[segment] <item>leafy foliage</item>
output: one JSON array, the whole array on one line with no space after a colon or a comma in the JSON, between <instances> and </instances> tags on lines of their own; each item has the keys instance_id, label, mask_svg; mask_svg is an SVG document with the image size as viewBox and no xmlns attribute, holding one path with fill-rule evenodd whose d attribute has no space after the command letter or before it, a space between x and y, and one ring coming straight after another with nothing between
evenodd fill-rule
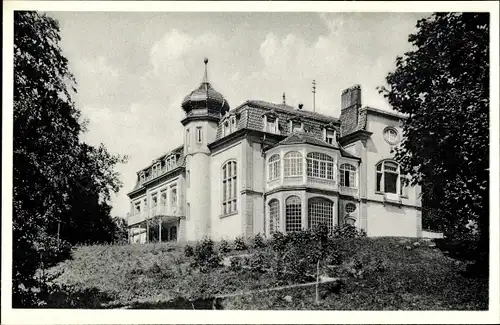
<instances>
[{"instance_id":1,"label":"leafy foliage","mask_svg":"<svg viewBox=\"0 0 500 325\"><path fill-rule=\"evenodd\" d=\"M252 241L252 247L255 248L262 248L266 246L266 244L263 237L259 232L258 234L256 234Z\"/></svg>"},{"instance_id":2,"label":"leafy foliage","mask_svg":"<svg viewBox=\"0 0 500 325\"><path fill-rule=\"evenodd\" d=\"M219 251L224 254L230 252L231 250L231 248L227 240L222 239L219 244Z\"/></svg>"},{"instance_id":3,"label":"leafy foliage","mask_svg":"<svg viewBox=\"0 0 500 325\"><path fill-rule=\"evenodd\" d=\"M194 249L191 245L187 244L186 244L184 248L184 256L186 257L190 257L194 256Z\"/></svg>"},{"instance_id":4,"label":"leafy foliage","mask_svg":"<svg viewBox=\"0 0 500 325\"><path fill-rule=\"evenodd\" d=\"M238 251L246 250L248 247L246 243L244 238L242 237L236 237L234 243L234 249Z\"/></svg>"},{"instance_id":5,"label":"leafy foliage","mask_svg":"<svg viewBox=\"0 0 500 325\"><path fill-rule=\"evenodd\" d=\"M199 267L201 272L207 272L211 269L219 266L222 259L218 252L214 248L214 243L212 239L208 238L204 238L201 242L197 243L194 249L194 266Z\"/></svg>"},{"instance_id":6,"label":"leafy foliage","mask_svg":"<svg viewBox=\"0 0 500 325\"><path fill-rule=\"evenodd\" d=\"M79 136L85 130L80 112L70 98L75 91L75 79L68 68L68 61L61 53L58 21L37 12L15 11L14 16L14 50L13 164L13 306L24 307L31 299L27 295L40 285L34 276L37 269L50 258L50 263L68 257L67 243L94 242L112 242L116 227L109 214L110 210L109 201L111 193L117 191L121 185L117 173L112 170L117 163L125 162L125 158L109 154L103 146L93 147L80 142Z\"/></svg>"},{"instance_id":7,"label":"leafy foliage","mask_svg":"<svg viewBox=\"0 0 500 325\"><path fill-rule=\"evenodd\" d=\"M341 225L343 226L336 225L333 231L332 236L338 238L355 238L366 237L366 231L363 229L359 229L352 225Z\"/></svg>"},{"instance_id":8,"label":"leafy foliage","mask_svg":"<svg viewBox=\"0 0 500 325\"><path fill-rule=\"evenodd\" d=\"M431 17L417 21L417 32L407 38L415 49L397 58L395 71L388 74L386 79L388 86L379 88L394 109L409 116L403 123L404 138L400 147L395 150L396 158L401 164L402 171L411 176L410 183L423 185L423 206L434 209L431 216L436 219L449 238L471 230L465 226L471 221L478 225L481 237L480 251L483 255L488 253L489 209L489 62L489 13L435 13Z\"/></svg>"}]
</instances>

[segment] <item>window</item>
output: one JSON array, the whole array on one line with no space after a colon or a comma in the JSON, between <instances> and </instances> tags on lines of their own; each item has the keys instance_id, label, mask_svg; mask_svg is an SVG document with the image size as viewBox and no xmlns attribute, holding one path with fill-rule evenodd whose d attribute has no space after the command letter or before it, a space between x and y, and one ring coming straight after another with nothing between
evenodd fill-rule
<instances>
[{"instance_id":1,"label":"window","mask_svg":"<svg viewBox=\"0 0 500 325\"><path fill-rule=\"evenodd\" d=\"M171 205L173 208L177 207L177 189L174 185L174 187L172 187L171 192Z\"/></svg>"},{"instance_id":2,"label":"window","mask_svg":"<svg viewBox=\"0 0 500 325\"><path fill-rule=\"evenodd\" d=\"M141 172L140 177L140 181L142 184L145 180L145 173L143 172Z\"/></svg>"},{"instance_id":3,"label":"window","mask_svg":"<svg viewBox=\"0 0 500 325\"><path fill-rule=\"evenodd\" d=\"M138 214L141 212L141 207L140 202L136 202L135 205L135 213Z\"/></svg>"},{"instance_id":4,"label":"window","mask_svg":"<svg viewBox=\"0 0 500 325\"><path fill-rule=\"evenodd\" d=\"M169 157L166 160L166 169L167 171L173 169L175 166L176 160L175 155L173 155Z\"/></svg>"},{"instance_id":5,"label":"window","mask_svg":"<svg viewBox=\"0 0 500 325\"><path fill-rule=\"evenodd\" d=\"M275 154L270 157L268 161L268 177L269 181L274 180L280 178L280 171L281 167L280 162L280 158L278 154Z\"/></svg>"},{"instance_id":6,"label":"window","mask_svg":"<svg viewBox=\"0 0 500 325\"><path fill-rule=\"evenodd\" d=\"M186 208L186 218L189 219L190 217L190 203L187 203Z\"/></svg>"},{"instance_id":7,"label":"window","mask_svg":"<svg viewBox=\"0 0 500 325\"><path fill-rule=\"evenodd\" d=\"M236 117L234 116L230 118L231 125L230 128L230 132L232 132L236 131Z\"/></svg>"},{"instance_id":8,"label":"window","mask_svg":"<svg viewBox=\"0 0 500 325\"><path fill-rule=\"evenodd\" d=\"M303 127L302 122L298 121L290 121L290 129L293 134L293 132L302 131Z\"/></svg>"},{"instance_id":9,"label":"window","mask_svg":"<svg viewBox=\"0 0 500 325\"><path fill-rule=\"evenodd\" d=\"M356 219L352 217L348 216L347 215L344 219L344 223L347 225L354 226L356 221Z\"/></svg>"},{"instance_id":10,"label":"window","mask_svg":"<svg viewBox=\"0 0 500 325\"><path fill-rule=\"evenodd\" d=\"M167 195L166 190L163 190L161 193L160 199L160 203L162 206L166 206L167 204Z\"/></svg>"},{"instance_id":11,"label":"window","mask_svg":"<svg viewBox=\"0 0 500 325\"><path fill-rule=\"evenodd\" d=\"M158 199L156 195L156 193L152 195L152 207L156 207L158 203Z\"/></svg>"},{"instance_id":12,"label":"window","mask_svg":"<svg viewBox=\"0 0 500 325\"><path fill-rule=\"evenodd\" d=\"M325 140L328 144L333 145L335 142L335 131L333 130L326 130L326 136Z\"/></svg>"},{"instance_id":13,"label":"window","mask_svg":"<svg viewBox=\"0 0 500 325\"><path fill-rule=\"evenodd\" d=\"M327 155L322 153L312 152L307 155L307 176L332 180L334 179L334 170L335 172L334 162L333 158Z\"/></svg>"},{"instance_id":14,"label":"window","mask_svg":"<svg viewBox=\"0 0 500 325\"><path fill-rule=\"evenodd\" d=\"M237 163L234 161L230 161L223 165L222 172L222 182L223 190L222 211L223 215L232 213L236 212L237 208L236 203L237 205Z\"/></svg>"},{"instance_id":15,"label":"window","mask_svg":"<svg viewBox=\"0 0 500 325\"><path fill-rule=\"evenodd\" d=\"M399 194L401 193L398 190L399 185L398 182L400 176L399 173L399 166L397 163L389 161L385 161L380 163L376 166L376 191L379 192Z\"/></svg>"},{"instance_id":16,"label":"window","mask_svg":"<svg viewBox=\"0 0 500 325\"><path fill-rule=\"evenodd\" d=\"M310 229L319 226L320 224L325 225L328 229L329 233L333 231L333 202L325 198L315 197L308 200L308 225Z\"/></svg>"},{"instance_id":17,"label":"window","mask_svg":"<svg viewBox=\"0 0 500 325\"><path fill-rule=\"evenodd\" d=\"M285 222L286 232L302 231L301 201L301 199L296 196L291 196L286 199L285 205L286 209Z\"/></svg>"},{"instance_id":18,"label":"window","mask_svg":"<svg viewBox=\"0 0 500 325\"><path fill-rule=\"evenodd\" d=\"M202 141L202 127L196 127L196 137L197 143L201 143Z\"/></svg>"},{"instance_id":19,"label":"window","mask_svg":"<svg viewBox=\"0 0 500 325\"><path fill-rule=\"evenodd\" d=\"M230 126L228 121L225 121L223 124L223 135L225 136L229 134L230 132Z\"/></svg>"},{"instance_id":20,"label":"window","mask_svg":"<svg viewBox=\"0 0 500 325\"><path fill-rule=\"evenodd\" d=\"M345 206L345 211L348 213L353 213L356 209L356 205L353 203L347 203Z\"/></svg>"},{"instance_id":21,"label":"window","mask_svg":"<svg viewBox=\"0 0 500 325\"><path fill-rule=\"evenodd\" d=\"M346 187L355 188L357 187L356 182L356 167L350 164L342 164L340 167L340 185Z\"/></svg>"},{"instance_id":22,"label":"window","mask_svg":"<svg viewBox=\"0 0 500 325\"><path fill-rule=\"evenodd\" d=\"M389 127L384 130L384 138L386 142L392 145L396 145L399 140L399 136L398 132L395 128L391 127Z\"/></svg>"},{"instance_id":23,"label":"window","mask_svg":"<svg viewBox=\"0 0 500 325\"><path fill-rule=\"evenodd\" d=\"M190 130L188 129L186 129L186 145L188 149L190 146Z\"/></svg>"},{"instance_id":24,"label":"window","mask_svg":"<svg viewBox=\"0 0 500 325\"><path fill-rule=\"evenodd\" d=\"M147 210L148 204L148 203L147 199L144 199L143 202L144 202L144 206L145 210Z\"/></svg>"},{"instance_id":25,"label":"window","mask_svg":"<svg viewBox=\"0 0 500 325\"><path fill-rule=\"evenodd\" d=\"M272 199L269 203L269 212L270 220L269 224L270 230L270 234L272 234L279 231L280 227L280 223L279 216L280 215L279 210L279 201L276 199Z\"/></svg>"},{"instance_id":26,"label":"window","mask_svg":"<svg viewBox=\"0 0 500 325\"><path fill-rule=\"evenodd\" d=\"M300 152L292 151L294 152L289 152L285 154L284 159L284 176L287 177L302 176L303 172L302 173L303 168L302 163L302 155Z\"/></svg>"},{"instance_id":27,"label":"window","mask_svg":"<svg viewBox=\"0 0 500 325\"><path fill-rule=\"evenodd\" d=\"M186 187L189 188L190 186L190 172L191 171L187 170L186 175Z\"/></svg>"}]
</instances>

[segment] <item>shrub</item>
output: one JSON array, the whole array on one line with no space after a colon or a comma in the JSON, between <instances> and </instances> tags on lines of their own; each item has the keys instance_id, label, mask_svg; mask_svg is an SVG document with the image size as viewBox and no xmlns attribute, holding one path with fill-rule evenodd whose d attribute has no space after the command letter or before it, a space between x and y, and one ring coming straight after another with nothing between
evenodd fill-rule
<instances>
[{"instance_id":1,"label":"shrub","mask_svg":"<svg viewBox=\"0 0 500 325\"><path fill-rule=\"evenodd\" d=\"M267 245L266 244L263 237L259 232L253 239L253 243L252 244L253 248L263 248Z\"/></svg>"},{"instance_id":2,"label":"shrub","mask_svg":"<svg viewBox=\"0 0 500 325\"><path fill-rule=\"evenodd\" d=\"M289 241L289 237L286 235L280 232L274 232L271 241L271 245L274 251L279 252L283 252L286 248L287 245Z\"/></svg>"},{"instance_id":3,"label":"shrub","mask_svg":"<svg viewBox=\"0 0 500 325\"><path fill-rule=\"evenodd\" d=\"M222 253L227 253L231 251L230 245L229 244L226 240L222 239L220 242L219 247L219 251Z\"/></svg>"},{"instance_id":4,"label":"shrub","mask_svg":"<svg viewBox=\"0 0 500 325\"><path fill-rule=\"evenodd\" d=\"M194 256L194 250L192 246L188 244L184 247L184 256L186 257L190 257Z\"/></svg>"},{"instance_id":5,"label":"shrub","mask_svg":"<svg viewBox=\"0 0 500 325\"><path fill-rule=\"evenodd\" d=\"M243 237L237 237L234 242L234 249L238 251L246 250L247 248L247 246Z\"/></svg>"},{"instance_id":6,"label":"shrub","mask_svg":"<svg viewBox=\"0 0 500 325\"><path fill-rule=\"evenodd\" d=\"M220 255L214 250L214 242L210 238L206 238L199 242L196 246L194 250L194 258L195 260L193 264L201 269L199 271L205 272L210 269L215 268L219 266L222 259Z\"/></svg>"},{"instance_id":7,"label":"shrub","mask_svg":"<svg viewBox=\"0 0 500 325\"><path fill-rule=\"evenodd\" d=\"M257 272L264 272L264 268L265 269L269 267L269 262L268 264L267 260L264 255L260 252L256 252L255 254L251 255L249 259L248 264L249 265L251 270Z\"/></svg>"},{"instance_id":8,"label":"shrub","mask_svg":"<svg viewBox=\"0 0 500 325\"><path fill-rule=\"evenodd\" d=\"M355 238L366 237L366 231L363 229L359 229L352 225L346 225L340 226L336 225L333 231L333 237L340 238Z\"/></svg>"},{"instance_id":9,"label":"shrub","mask_svg":"<svg viewBox=\"0 0 500 325\"><path fill-rule=\"evenodd\" d=\"M230 260L230 264L229 269L232 271L240 271L242 268L242 263L241 258L237 257L231 257Z\"/></svg>"}]
</instances>

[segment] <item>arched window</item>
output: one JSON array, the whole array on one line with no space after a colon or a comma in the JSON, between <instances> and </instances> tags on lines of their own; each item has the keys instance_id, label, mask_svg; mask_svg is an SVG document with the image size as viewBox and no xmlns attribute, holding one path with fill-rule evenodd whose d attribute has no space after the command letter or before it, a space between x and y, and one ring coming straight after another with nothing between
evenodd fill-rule
<instances>
[{"instance_id":1,"label":"arched window","mask_svg":"<svg viewBox=\"0 0 500 325\"><path fill-rule=\"evenodd\" d=\"M326 225L330 233L333 229L333 202L325 198L318 197L314 197L308 200L308 225L310 229L311 229L321 224Z\"/></svg>"},{"instance_id":2,"label":"arched window","mask_svg":"<svg viewBox=\"0 0 500 325\"><path fill-rule=\"evenodd\" d=\"M332 180L334 179L334 162L333 158L323 153L313 152L312 153L308 153L307 158L307 176Z\"/></svg>"},{"instance_id":3,"label":"arched window","mask_svg":"<svg viewBox=\"0 0 500 325\"><path fill-rule=\"evenodd\" d=\"M270 234L272 234L278 231L279 231L280 227L279 212L279 202L277 199L273 199L268 203L269 207L269 216L270 216L269 220L270 230Z\"/></svg>"},{"instance_id":4,"label":"arched window","mask_svg":"<svg viewBox=\"0 0 500 325\"><path fill-rule=\"evenodd\" d=\"M303 174L302 169L303 171L302 162L302 155L301 153L296 151L292 151L285 154L284 159L284 176L287 177L302 176Z\"/></svg>"},{"instance_id":5,"label":"arched window","mask_svg":"<svg viewBox=\"0 0 500 325\"><path fill-rule=\"evenodd\" d=\"M280 171L281 167L280 162L280 158L278 154L275 154L270 157L268 161L268 180L272 180L280 178Z\"/></svg>"},{"instance_id":6,"label":"arched window","mask_svg":"<svg viewBox=\"0 0 500 325\"><path fill-rule=\"evenodd\" d=\"M396 162L390 161L383 161L376 166L376 191L380 192L389 193L400 194L401 190L397 190L400 188L399 180L400 176L400 170L399 166Z\"/></svg>"},{"instance_id":7,"label":"arched window","mask_svg":"<svg viewBox=\"0 0 500 325\"><path fill-rule=\"evenodd\" d=\"M223 165L222 170L222 207L222 213L227 214L235 212L237 208L237 165L236 161L229 161Z\"/></svg>"},{"instance_id":8,"label":"arched window","mask_svg":"<svg viewBox=\"0 0 500 325\"><path fill-rule=\"evenodd\" d=\"M286 207L286 220L285 222L286 232L298 231L302 230L302 226L301 203L301 199L296 196L291 196L286 199L285 203Z\"/></svg>"},{"instance_id":9,"label":"arched window","mask_svg":"<svg viewBox=\"0 0 500 325\"><path fill-rule=\"evenodd\" d=\"M356 167L350 164L341 164L340 169L340 185L346 187L355 188L357 187L356 182L357 177L355 176L357 175L356 171Z\"/></svg>"}]
</instances>

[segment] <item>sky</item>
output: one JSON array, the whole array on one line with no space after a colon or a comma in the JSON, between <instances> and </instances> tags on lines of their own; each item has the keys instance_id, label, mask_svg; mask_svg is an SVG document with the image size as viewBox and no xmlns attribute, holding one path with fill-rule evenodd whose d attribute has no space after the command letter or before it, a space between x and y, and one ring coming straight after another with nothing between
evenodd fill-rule
<instances>
[{"instance_id":1,"label":"sky","mask_svg":"<svg viewBox=\"0 0 500 325\"><path fill-rule=\"evenodd\" d=\"M62 50L77 81L78 92L73 99L88 121L87 130L81 140L96 145L103 143L110 152L129 156L128 163L116 167L124 186L112 199L112 216L126 217L129 207L127 195L135 185L137 171L150 163L153 159L182 144L183 127L180 122L184 115L180 102L189 92L198 87L203 77L204 57L208 57L208 77L214 88L223 94L233 109L250 99L280 103L285 92L287 105L296 106L302 102L304 110L312 110L312 80L316 79L316 111L336 117L340 115L340 97L342 90L356 84L361 84L363 105L390 110L388 103L375 88L384 85L387 74L395 69L395 57L409 50L408 35L416 31L415 26L418 19L429 16L429 13L307 13L297 12L283 13L247 12L58 12L46 12L59 21Z\"/></svg>"}]
</instances>

